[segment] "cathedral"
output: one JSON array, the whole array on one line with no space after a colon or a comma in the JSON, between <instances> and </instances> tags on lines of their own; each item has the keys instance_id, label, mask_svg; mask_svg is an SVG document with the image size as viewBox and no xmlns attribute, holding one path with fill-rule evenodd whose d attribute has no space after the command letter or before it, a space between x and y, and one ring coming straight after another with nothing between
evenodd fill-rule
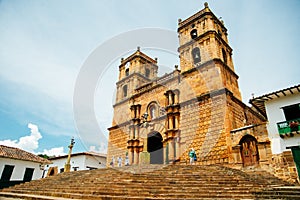
<instances>
[{"instance_id":1,"label":"cathedral","mask_svg":"<svg viewBox=\"0 0 300 200\"><path fill-rule=\"evenodd\" d=\"M242 167L264 165L268 165L268 160L271 156L270 142L266 128L266 118L258 112L243 103L238 84L238 75L236 74L232 58L232 49L228 41L228 33L223 21L214 15L206 2L203 9L184 20L178 19L178 28L180 68L176 65L172 71L162 76L158 76L158 64L157 59L149 57L138 48L133 54L126 58L122 58L119 67L119 76L116 85L117 89L112 126L109 129L109 139L107 161L107 166L119 161L122 166L126 164L132 165L147 164L189 164L189 152L192 147L195 151L197 156L196 165L220 164L235 167Z\"/></svg>"}]
</instances>

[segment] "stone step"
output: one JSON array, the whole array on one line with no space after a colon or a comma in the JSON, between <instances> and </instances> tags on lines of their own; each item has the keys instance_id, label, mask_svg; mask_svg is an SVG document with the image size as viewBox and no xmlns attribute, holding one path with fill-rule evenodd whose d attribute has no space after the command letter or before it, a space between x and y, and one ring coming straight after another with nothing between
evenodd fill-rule
<instances>
[{"instance_id":1,"label":"stone step","mask_svg":"<svg viewBox=\"0 0 300 200\"><path fill-rule=\"evenodd\" d=\"M247 193L242 194L237 192L225 193L222 191L217 192L211 191L213 192L198 193L180 192L168 194L160 193L158 191L154 190L147 193L135 193L135 195L130 194L126 193L114 193L113 196L116 197L123 197L129 195L132 197L141 198L139 197L158 198L174 198L178 199L178 198L182 199L191 198L231 198L240 198L238 199L245 198L253 198L253 194L245 194ZM29 191L23 191L22 194L30 195L28 194L36 195L58 197L68 198L72 198L97 199L103 197L112 196L108 191L106 192L83 193L80 194L76 193L71 193L63 191L58 192L48 191L40 191L33 194L28 192Z\"/></svg>"},{"instance_id":2,"label":"stone step","mask_svg":"<svg viewBox=\"0 0 300 200\"><path fill-rule=\"evenodd\" d=\"M269 181L260 174L251 175L241 171L221 166L160 166L155 165L151 166L133 166L121 168L111 168L88 171L69 172L60 174L40 180L30 182L13 187L1 190L6 193L15 194L38 195L62 198L91 199L245 199L264 198L269 194L275 198L278 191L272 190L275 185L280 186L286 185L286 183L276 179ZM299 193L290 193L287 189L280 191L283 196L291 197Z\"/></svg>"}]
</instances>

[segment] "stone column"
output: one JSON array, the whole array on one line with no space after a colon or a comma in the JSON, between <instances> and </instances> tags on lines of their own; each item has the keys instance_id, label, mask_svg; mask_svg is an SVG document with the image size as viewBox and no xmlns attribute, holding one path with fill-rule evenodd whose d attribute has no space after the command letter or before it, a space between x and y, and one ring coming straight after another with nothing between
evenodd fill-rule
<instances>
[{"instance_id":1,"label":"stone column","mask_svg":"<svg viewBox=\"0 0 300 200\"><path fill-rule=\"evenodd\" d=\"M137 124L136 129L136 138L139 139L140 139L140 128Z\"/></svg>"},{"instance_id":2,"label":"stone column","mask_svg":"<svg viewBox=\"0 0 300 200\"><path fill-rule=\"evenodd\" d=\"M129 148L128 156L129 158L129 165L132 165L133 163L133 149L131 148Z\"/></svg>"},{"instance_id":3,"label":"stone column","mask_svg":"<svg viewBox=\"0 0 300 200\"><path fill-rule=\"evenodd\" d=\"M138 150L135 146L134 151L134 159L133 160L135 161L133 162L135 166L136 165L139 163L139 155Z\"/></svg>"},{"instance_id":4,"label":"stone column","mask_svg":"<svg viewBox=\"0 0 300 200\"><path fill-rule=\"evenodd\" d=\"M177 114L175 117L175 124L174 128L177 129L178 129L179 125L179 118L178 120L179 116Z\"/></svg>"},{"instance_id":5,"label":"stone column","mask_svg":"<svg viewBox=\"0 0 300 200\"><path fill-rule=\"evenodd\" d=\"M172 105L173 104L172 97L172 93L170 91L168 94L169 101L169 105Z\"/></svg>"},{"instance_id":6,"label":"stone column","mask_svg":"<svg viewBox=\"0 0 300 200\"><path fill-rule=\"evenodd\" d=\"M169 161L172 162L174 161L174 140L173 139L168 141L169 145Z\"/></svg>"},{"instance_id":7,"label":"stone column","mask_svg":"<svg viewBox=\"0 0 300 200\"><path fill-rule=\"evenodd\" d=\"M172 116L170 116L168 117L169 123L169 129L174 129L173 121Z\"/></svg>"},{"instance_id":8,"label":"stone column","mask_svg":"<svg viewBox=\"0 0 300 200\"><path fill-rule=\"evenodd\" d=\"M179 94L175 93L174 98L174 104L178 104L178 95Z\"/></svg>"},{"instance_id":9,"label":"stone column","mask_svg":"<svg viewBox=\"0 0 300 200\"><path fill-rule=\"evenodd\" d=\"M168 93L163 94L165 95L165 106L169 106L169 100Z\"/></svg>"},{"instance_id":10,"label":"stone column","mask_svg":"<svg viewBox=\"0 0 300 200\"><path fill-rule=\"evenodd\" d=\"M164 164L168 164L167 161L167 156L168 158L167 151L167 144L165 141L163 144L163 160Z\"/></svg>"},{"instance_id":11,"label":"stone column","mask_svg":"<svg viewBox=\"0 0 300 200\"><path fill-rule=\"evenodd\" d=\"M179 159L180 152L179 147L180 149L179 144L179 137L177 137L173 140L175 140L175 153L176 155L174 157L175 161L178 157Z\"/></svg>"}]
</instances>

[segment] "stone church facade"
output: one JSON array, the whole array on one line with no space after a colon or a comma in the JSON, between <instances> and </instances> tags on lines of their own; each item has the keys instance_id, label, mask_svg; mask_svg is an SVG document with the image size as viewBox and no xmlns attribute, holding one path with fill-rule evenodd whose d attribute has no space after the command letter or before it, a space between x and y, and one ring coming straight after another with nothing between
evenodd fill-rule
<instances>
[{"instance_id":1,"label":"stone church facade","mask_svg":"<svg viewBox=\"0 0 300 200\"><path fill-rule=\"evenodd\" d=\"M255 165L268 165L268 160L271 156L270 144L266 128L266 118L243 103L241 99L241 95L238 84L238 76L235 71L232 59L232 49L228 43L227 30L223 23L212 13L206 2L205 7L187 19L178 21L178 26L180 69L176 65L173 71L160 77L156 74L158 70L157 59L150 58L139 49L126 59L121 59L118 82L116 84L117 88L116 101L114 105L114 116L112 125L109 129L109 139L107 161L107 167L114 160L117 164L118 157L122 158L122 166L126 159L131 165L146 164L184 164L189 162L188 153L191 148L195 149L198 159L196 163L201 165L210 164L220 164L237 167L243 167Z\"/></svg>"}]
</instances>

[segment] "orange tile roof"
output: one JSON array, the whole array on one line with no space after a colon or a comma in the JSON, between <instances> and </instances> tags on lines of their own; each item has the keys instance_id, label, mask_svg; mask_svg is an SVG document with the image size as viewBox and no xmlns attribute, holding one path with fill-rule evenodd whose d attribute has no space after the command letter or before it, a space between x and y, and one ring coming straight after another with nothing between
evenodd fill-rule
<instances>
[{"instance_id":1,"label":"orange tile roof","mask_svg":"<svg viewBox=\"0 0 300 200\"><path fill-rule=\"evenodd\" d=\"M30 161L40 163L49 164L52 163L48 160L33 154L26 151L22 150L18 148L5 146L4 145L0 145L0 157L15 159L20 160Z\"/></svg>"}]
</instances>

